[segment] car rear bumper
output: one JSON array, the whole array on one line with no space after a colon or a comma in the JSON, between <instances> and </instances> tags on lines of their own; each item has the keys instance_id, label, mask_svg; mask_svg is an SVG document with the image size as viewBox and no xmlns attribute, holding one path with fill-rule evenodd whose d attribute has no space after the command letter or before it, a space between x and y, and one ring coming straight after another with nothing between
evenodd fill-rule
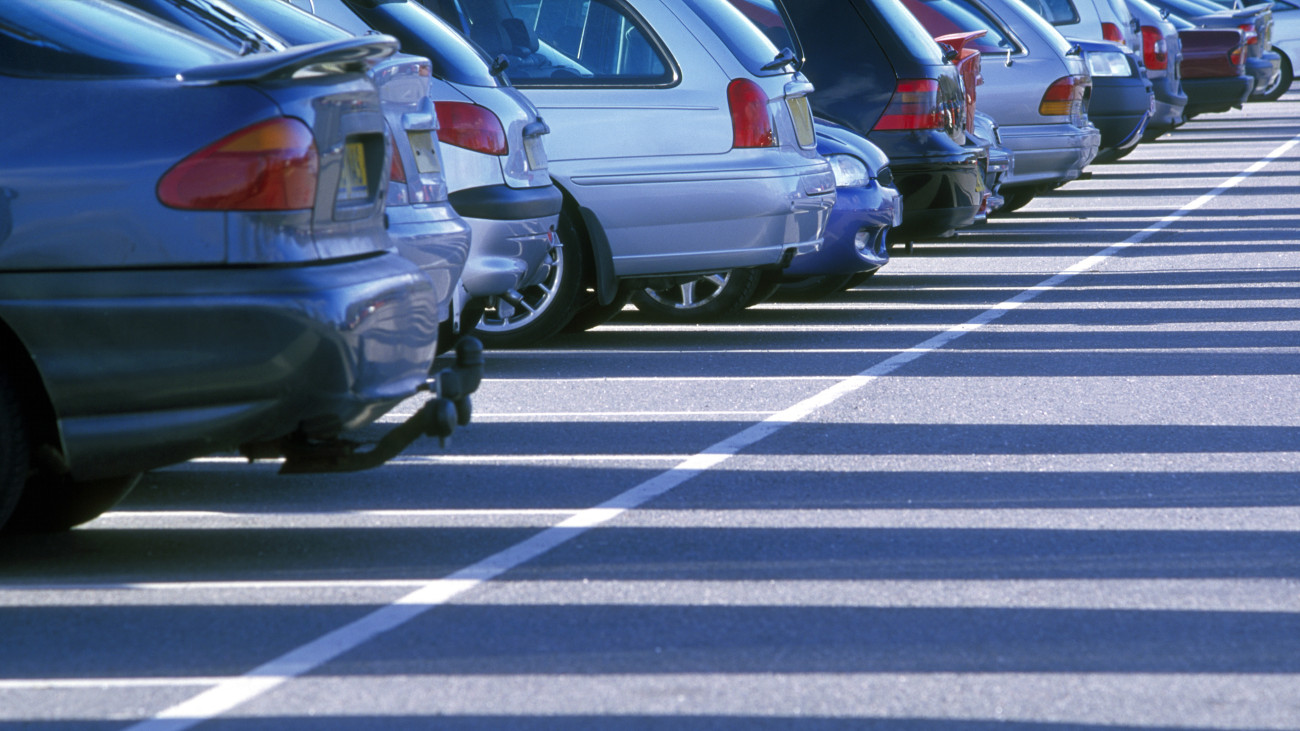
<instances>
[{"instance_id":1,"label":"car rear bumper","mask_svg":"<svg viewBox=\"0 0 1300 731\"><path fill-rule=\"evenodd\" d=\"M1276 81L1281 69L1281 57L1277 52L1268 51L1257 57L1251 56L1246 59L1247 74L1251 76L1254 81L1253 89L1270 89Z\"/></svg>"},{"instance_id":2,"label":"car rear bumper","mask_svg":"<svg viewBox=\"0 0 1300 731\"><path fill-rule=\"evenodd\" d=\"M401 255L414 263L432 282L442 320L449 317L451 297L465 268L471 246L471 227L444 201L438 204L423 204L396 206L388 206L386 210L388 236Z\"/></svg>"},{"instance_id":3,"label":"car rear bumper","mask_svg":"<svg viewBox=\"0 0 1300 731\"><path fill-rule=\"evenodd\" d=\"M1100 133L1100 149L1112 151L1124 151L1136 146L1151 117L1154 103L1154 91L1150 82L1139 77L1127 78L1094 77L1092 97L1087 116Z\"/></svg>"},{"instance_id":4,"label":"car rear bumper","mask_svg":"<svg viewBox=\"0 0 1300 731\"><path fill-rule=\"evenodd\" d=\"M1254 87L1253 78L1246 75L1233 77L1187 78L1182 79L1183 88L1188 97L1188 102L1184 112L1188 115L1221 112L1240 107L1245 103Z\"/></svg>"},{"instance_id":5,"label":"car rear bumper","mask_svg":"<svg viewBox=\"0 0 1300 731\"><path fill-rule=\"evenodd\" d=\"M869 187L838 188L836 202L830 214L821 248L814 253L797 256L783 273L794 278L832 274L844 274L878 268L888 261L885 239L902 204L900 195L895 189L881 186L873 181ZM857 246L860 237L863 247Z\"/></svg>"},{"instance_id":6,"label":"car rear bumper","mask_svg":"<svg viewBox=\"0 0 1300 731\"><path fill-rule=\"evenodd\" d=\"M29 348L54 407L68 463L76 480L129 474L258 441L274 440L303 428L323 436L366 425L421 388L426 381L436 345L439 300L429 280L410 262L391 252L362 259L308 266L174 270L123 270L2 276L0 313Z\"/></svg>"},{"instance_id":7,"label":"car rear bumper","mask_svg":"<svg viewBox=\"0 0 1300 731\"><path fill-rule=\"evenodd\" d=\"M576 175L568 179L570 191L579 204L595 213L610 245L615 274L620 278L717 272L737 268L775 265L793 253L805 254L818 250L835 197L834 176L825 160L800 157L798 165L790 164L787 153L755 151L748 157L733 152L726 155L741 164L731 168L658 170L627 174ZM744 161L768 163L765 167L743 165Z\"/></svg>"},{"instance_id":8,"label":"car rear bumper","mask_svg":"<svg viewBox=\"0 0 1300 731\"><path fill-rule=\"evenodd\" d=\"M1013 171L1002 184L1006 188L1028 185L1053 186L1076 179L1081 175L1083 168L1095 158L1100 146L1100 132L1093 126L1081 128L1069 123L1036 125L1000 125L1002 144L1012 150L1015 162Z\"/></svg>"},{"instance_id":9,"label":"car rear bumper","mask_svg":"<svg viewBox=\"0 0 1300 731\"><path fill-rule=\"evenodd\" d=\"M515 188L502 184L458 190L450 194L450 203L473 229L469 255L461 279L462 287L472 298L499 295L533 283L545 274L544 264L552 243L552 237L563 202L563 195L555 185Z\"/></svg>"}]
</instances>

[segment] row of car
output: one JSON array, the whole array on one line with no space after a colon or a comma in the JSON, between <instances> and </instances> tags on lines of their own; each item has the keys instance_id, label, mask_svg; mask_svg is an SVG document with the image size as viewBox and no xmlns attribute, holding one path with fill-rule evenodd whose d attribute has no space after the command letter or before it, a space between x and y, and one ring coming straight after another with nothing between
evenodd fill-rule
<instances>
[{"instance_id":1,"label":"row of car","mask_svg":"<svg viewBox=\"0 0 1300 731\"><path fill-rule=\"evenodd\" d=\"M145 470L220 451L237 450L251 459L284 457L282 472L350 471L382 464L419 436L445 437L471 420L470 398L483 374L482 346L522 346L603 323L630 304L661 319L692 321L726 315L771 296L816 297L862 283L889 260L889 247L949 234L1078 177L1099 155L1118 157L1203 109L1172 29L1152 35L1142 14L1120 16L1118 0L945 0L495 0L8 0L0 6L0 129L0 527L57 531L91 519L123 497ZM1272 72L1248 83L1267 97L1290 85L1289 57L1270 50L1271 13L1265 9L1213 11L1192 19L1237 42L1233 79L1246 76L1249 46ZM433 394L419 412L372 445L347 436L422 390ZM1158 70L1185 101L1160 111ZM455 363L436 369L434 356L452 349Z\"/></svg>"}]
</instances>

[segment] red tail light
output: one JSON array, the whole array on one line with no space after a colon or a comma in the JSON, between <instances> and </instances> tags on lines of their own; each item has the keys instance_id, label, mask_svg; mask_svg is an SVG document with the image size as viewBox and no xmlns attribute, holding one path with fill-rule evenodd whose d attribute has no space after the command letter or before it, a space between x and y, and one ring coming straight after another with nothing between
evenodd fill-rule
<instances>
[{"instance_id":1,"label":"red tail light","mask_svg":"<svg viewBox=\"0 0 1300 731\"><path fill-rule=\"evenodd\" d=\"M772 119L768 109L768 96L757 83L749 79L735 79L728 84L727 95L733 130L733 148L750 148L773 147L778 145Z\"/></svg>"},{"instance_id":2,"label":"red tail light","mask_svg":"<svg viewBox=\"0 0 1300 731\"><path fill-rule=\"evenodd\" d=\"M405 170L400 156L395 137L390 137L391 143L390 181L396 183L406 183L407 181Z\"/></svg>"},{"instance_id":3,"label":"red tail light","mask_svg":"<svg viewBox=\"0 0 1300 731\"><path fill-rule=\"evenodd\" d=\"M1113 23L1107 22L1102 22L1102 35L1105 40L1117 43L1124 43L1124 38L1119 26Z\"/></svg>"},{"instance_id":4,"label":"red tail light","mask_svg":"<svg viewBox=\"0 0 1300 731\"><path fill-rule=\"evenodd\" d=\"M1244 69L1244 60L1245 50L1244 46L1239 46L1230 53L1230 62L1237 68L1239 73Z\"/></svg>"},{"instance_id":5,"label":"red tail light","mask_svg":"<svg viewBox=\"0 0 1300 731\"><path fill-rule=\"evenodd\" d=\"M1148 70L1163 70L1167 68L1167 42L1159 28L1151 26L1141 26L1144 64Z\"/></svg>"},{"instance_id":6,"label":"red tail light","mask_svg":"<svg viewBox=\"0 0 1300 731\"><path fill-rule=\"evenodd\" d=\"M438 140L454 146L493 155L505 155L508 151L508 143L504 128L498 117L487 108L464 102L450 102L438 101L435 105L439 127L438 132Z\"/></svg>"},{"instance_id":7,"label":"red tail light","mask_svg":"<svg viewBox=\"0 0 1300 731\"><path fill-rule=\"evenodd\" d=\"M1239 25L1239 29L1244 33L1244 39L1247 45L1257 44L1259 41L1259 37L1254 24L1252 23Z\"/></svg>"},{"instance_id":8,"label":"red tail light","mask_svg":"<svg viewBox=\"0 0 1300 731\"><path fill-rule=\"evenodd\" d=\"M319 161L313 135L305 123L293 118L279 117L249 126L192 154L171 168L159 181L156 194L163 204L174 208L194 210L290 210L311 208L315 200Z\"/></svg>"},{"instance_id":9,"label":"red tail light","mask_svg":"<svg viewBox=\"0 0 1300 731\"><path fill-rule=\"evenodd\" d=\"M1045 92L1039 105L1039 113L1044 116L1069 116L1082 111L1082 103L1090 83L1086 77L1078 76L1067 76L1059 79L1052 83Z\"/></svg>"},{"instance_id":10,"label":"red tail light","mask_svg":"<svg viewBox=\"0 0 1300 731\"><path fill-rule=\"evenodd\" d=\"M908 130L943 129L943 121L938 98L939 86L938 81L933 79L915 79L913 80L899 80L894 94L887 108L874 127L875 130Z\"/></svg>"}]
</instances>

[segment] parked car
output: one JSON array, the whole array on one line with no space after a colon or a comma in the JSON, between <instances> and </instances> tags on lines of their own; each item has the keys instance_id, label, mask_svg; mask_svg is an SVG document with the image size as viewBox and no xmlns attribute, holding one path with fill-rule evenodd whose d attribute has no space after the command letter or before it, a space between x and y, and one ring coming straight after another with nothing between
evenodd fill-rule
<instances>
[{"instance_id":1,"label":"parked car","mask_svg":"<svg viewBox=\"0 0 1300 731\"><path fill-rule=\"evenodd\" d=\"M960 76L941 48L897 0L800 0L778 7L774 0L731 0L784 45L795 46L801 37L817 40L807 48L803 69L817 88L810 98L814 114L867 138L887 154L896 185L903 198L903 223L890 233L896 243L941 236L975 222L983 204L988 149L967 141L964 114L964 99ZM775 13L789 21L778 26L767 20Z\"/></svg>"},{"instance_id":2,"label":"parked car","mask_svg":"<svg viewBox=\"0 0 1300 731\"><path fill-rule=\"evenodd\" d=\"M1003 205L1005 201L1000 194L1001 181L1009 174L1011 151L1000 144L995 122L989 117L980 113L977 108L978 87L984 83L982 72L982 54L972 43L986 34L986 29L936 36L935 40L945 49L952 49L952 60L961 78L965 103L964 114L966 136L969 141L988 150L982 203L975 222L986 222L989 214Z\"/></svg>"},{"instance_id":3,"label":"parked car","mask_svg":"<svg viewBox=\"0 0 1300 731\"><path fill-rule=\"evenodd\" d=\"M1087 118L1087 102L1093 85L1085 58L1054 27L1019 0L904 0L904 4L932 34L940 34L985 29L988 34L973 41L984 57L982 71L985 81L979 92L979 108L998 122L1002 142L1012 150L1015 160L1013 173L1002 183L1001 191L1006 201L1002 211L1014 211L1028 203L1036 195L1078 178L1099 152L1100 134Z\"/></svg>"},{"instance_id":4,"label":"parked car","mask_svg":"<svg viewBox=\"0 0 1300 731\"><path fill-rule=\"evenodd\" d=\"M1047 20L1068 38L1108 41L1122 45L1135 53L1141 53L1140 23L1133 17L1130 9L1123 0L1024 0L1028 6Z\"/></svg>"},{"instance_id":5,"label":"parked car","mask_svg":"<svg viewBox=\"0 0 1300 731\"><path fill-rule=\"evenodd\" d=\"M1265 89L1258 92L1261 99L1272 100L1279 98L1289 90L1294 80L1294 60L1300 57L1300 4L1293 0L1265 0L1272 4L1271 50L1279 54L1279 74L1277 83L1270 89ZM1263 0L1245 0L1247 5L1263 4Z\"/></svg>"},{"instance_id":6,"label":"parked car","mask_svg":"<svg viewBox=\"0 0 1300 731\"><path fill-rule=\"evenodd\" d=\"M1164 12L1144 0L1127 0L1132 16L1138 20L1142 39L1142 57L1147 76L1153 86L1155 105L1143 139L1152 140L1181 125L1186 121L1184 112L1188 99L1182 88L1181 79L1182 47L1177 28Z\"/></svg>"},{"instance_id":7,"label":"parked car","mask_svg":"<svg viewBox=\"0 0 1300 731\"><path fill-rule=\"evenodd\" d=\"M1281 61L1280 56L1271 50L1271 40L1272 17L1271 6L1261 5L1243 8L1229 8L1208 0L1149 0L1153 5L1166 10L1197 27L1210 28L1238 28L1245 34L1247 45L1245 64L1248 74L1253 80L1252 95L1269 93L1279 81Z\"/></svg>"},{"instance_id":8,"label":"parked car","mask_svg":"<svg viewBox=\"0 0 1300 731\"><path fill-rule=\"evenodd\" d=\"M1253 49L1275 66L1278 73L1266 81L1257 80L1256 86L1252 94L1252 100L1275 100L1290 87L1290 77L1283 86L1282 61L1284 56L1276 49L1278 32L1277 23L1279 10L1286 8L1282 3L1242 2L1242 0L1202 0L1216 7L1233 11L1244 8L1263 10L1256 24L1257 49ZM1290 21L1291 27L1288 31L1292 39L1296 38L1296 26L1300 19L1293 15ZM1293 4L1289 4L1292 11L1298 7Z\"/></svg>"},{"instance_id":9,"label":"parked car","mask_svg":"<svg viewBox=\"0 0 1300 731\"><path fill-rule=\"evenodd\" d=\"M902 221L902 198L894 186L888 159L880 149L865 138L841 126L822 120L816 120L817 149L830 163L835 175L837 195L826 230L824 244L818 252L797 256L786 270L773 270L765 273L765 280L777 296L801 301L815 300L863 283L889 261L888 232Z\"/></svg>"},{"instance_id":10,"label":"parked car","mask_svg":"<svg viewBox=\"0 0 1300 731\"><path fill-rule=\"evenodd\" d=\"M637 305L662 318L692 320L738 309L750 301L760 273L748 269L786 266L798 254L817 250L836 194L831 168L818 154L807 98L813 87L799 69L798 49L778 48L726 0L432 0L428 3L493 57L503 57L510 78L542 112L554 130L548 143L552 176L566 197L560 227L566 258L562 270L593 296L572 302L561 313L571 329L583 329L612 317L635 292ZM704 301L685 302L676 295L704 276L726 281Z\"/></svg>"},{"instance_id":11,"label":"parked car","mask_svg":"<svg viewBox=\"0 0 1300 731\"><path fill-rule=\"evenodd\" d=\"M1244 32L1234 28L1217 29L1194 27L1180 17L1170 15L1178 26L1183 50L1182 83L1189 100L1184 112L1188 118L1207 113L1223 112L1242 107L1247 101L1254 86L1254 79L1249 75L1246 65L1246 36Z\"/></svg>"},{"instance_id":12,"label":"parked car","mask_svg":"<svg viewBox=\"0 0 1300 731\"><path fill-rule=\"evenodd\" d=\"M511 347L534 344L556 333L563 324L558 317L580 292L564 278L563 243L556 234L562 197L550 179L545 141L549 128L534 106L508 83L490 59L454 29L416 2L405 0L289 0L357 36L379 31L398 38L405 52L431 59L435 79L431 91L450 203L473 229L470 257L457 292L457 317L452 330L458 334L472 332L490 346Z\"/></svg>"},{"instance_id":13,"label":"parked car","mask_svg":"<svg viewBox=\"0 0 1300 731\"><path fill-rule=\"evenodd\" d=\"M1101 133L1099 152L1095 162L1110 162L1123 157L1133 150L1142 139L1155 106L1154 89L1137 56L1125 46L1107 41L1069 39L1083 50L1093 82L1092 93L1088 109L1088 118Z\"/></svg>"},{"instance_id":14,"label":"parked car","mask_svg":"<svg viewBox=\"0 0 1300 731\"><path fill-rule=\"evenodd\" d=\"M436 122L428 101L431 78L431 61L403 53L372 63L368 75L377 85L383 114L393 141L385 199L385 220L388 237L399 253L417 264L442 292L454 292L466 264L471 232L468 225L450 205L436 135ZM351 34L279 0L117 0L177 25L239 53L283 50L296 45L346 40ZM454 343L455 335L449 328L440 333L439 350L450 349ZM442 323L453 322L450 297L439 312Z\"/></svg>"},{"instance_id":15,"label":"parked car","mask_svg":"<svg viewBox=\"0 0 1300 731\"><path fill-rule=\"evenodd\" d=\"M0 340L0 521L7 528L62 530L100 515L128 491L144 470L235 448L250 456L286 456L285 471L355 469L380 463L417 433L454 427L469 401L443 391L378 449L364 452L343 437L429 385L439 310L450 296L392 248L382 226L390 141L366 65L397 50L395 38L375 36L244 57L112 0L89 3L7 0L0 7L0 88L7 101L0 109L0 200ZM479 373L466 349L456 375Z\"/></svg>"}]
</instances>

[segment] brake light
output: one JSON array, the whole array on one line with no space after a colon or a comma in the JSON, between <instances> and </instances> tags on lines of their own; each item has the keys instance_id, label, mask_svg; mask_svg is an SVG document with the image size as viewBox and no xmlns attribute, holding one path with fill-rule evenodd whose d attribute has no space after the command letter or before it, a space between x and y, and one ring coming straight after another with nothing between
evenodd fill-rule
<instances>
[{"instance_id":1,"label":"brake light","mask_svg":"<svg viewBox=\"0 0 1300 731\"><path fill-rule=\"evenodd\" d=\"M1106 22L1102 22L1102 33L1103 39L1109 41L1117 43L1124 43L1124 38L1120 28L1117 24Z\"/></svg>"},{"instance_id":2,"label":"brake light","mask_svg":"<svg viewBox=\"0 0 1300 731\"><path fill-rule=\"evenodd\" d=\"M1167 42L1159 28L1151 26L1141 26L1144 64L1148 70L1163 70L1167 68Z\"/></svg>"},{"instance_id":3,"label":"brake light","mask_svg":"<svg viewBox=\"0 0 1300 731\"><path fill-rule=\"evenodd\" d=\"M442 142L461 148L492 155L505 155L508 151L508 142L504 128L500 120L491 110L471 103L439 101L435 103L438 125L438 139Z\"/></svg>"},{"instance_id":4,"label":"brake light","mask_svg":"<svg viewBox=\"0 0 1300 731\"><path fill-rule=\"evenodd\" d=\"M728 104L733 126L733 148L751 148L774 147L777 143L773 122L768 109L768 96L757 83L749 79L733 79L727 89Z\"/></svg>"},{"instance_id":5,"label":"brake light","mask_svg":"<svg viewBox=\"0 0 1300 731\"><path fill-rule=\"evenodd\" d=\"M1239 72L1244 68L1244 55L1245 51L1244 46L1238 46L1229 54L1230 62L1237 68Z\"/></svg>"},{"instance_id":6,"label":"brake light","mask_svg":"<svg viewBox=\"0 0 1300 731\"><path fill-rule=\"evenodd\" d=\"M1044 116L1069 116L1082 111L1082 103L1090 83L1087 77L1077 76L1065 76L1052 83L1045 92L1039 105L1039 113Z\"/></svg>"},{"instance_id":7,"label":"brake light","mask_svg":"<svg viewBox=\"0 0 1300 731\"><path fill-rule=\"evenodd\" d=\"M939 87L938 81L933 79L915 79L911 80L899 80L894 94L888 106L874 127L875 130L910 130L939 129L943 128L943 120L938 99Z\"/></svg>"},{"instance_id":8,"label":"brake light","mask_svg":"<svg viewBox=\"0 0 1300 731\"><path fill-rule=\"evenodd\" d=\"M1247 45L1250 45L1258 43L1259 37L1254 24L1248 24L1240 24L1239 28L1245 35L1245 41Z\"/></svg>"},{"instance_id":9,"label":"brake light","mask_svg":"<svg viewBox=\"0 0 1300 731\"><path fill-rule=\"evenodd\" d=\"M390 180L396 183L406 183L407 181L405 170L400 156L395 137L390 137L391 145Z\"/></svg>"},{"instance_id":10,"label":"brake light","mask_svg":"<svg viewBox=\"0 0 1300 731\"><path fill-rule=\"evenodd\" d=\"M157 196L163 204L173 208L193 210L290 210L311 208L315 201L319 159L312 132L301 120L285 117L278 117L246 127L188 156L165 173L158 183Z\"/></svg>"}]
</instances>

